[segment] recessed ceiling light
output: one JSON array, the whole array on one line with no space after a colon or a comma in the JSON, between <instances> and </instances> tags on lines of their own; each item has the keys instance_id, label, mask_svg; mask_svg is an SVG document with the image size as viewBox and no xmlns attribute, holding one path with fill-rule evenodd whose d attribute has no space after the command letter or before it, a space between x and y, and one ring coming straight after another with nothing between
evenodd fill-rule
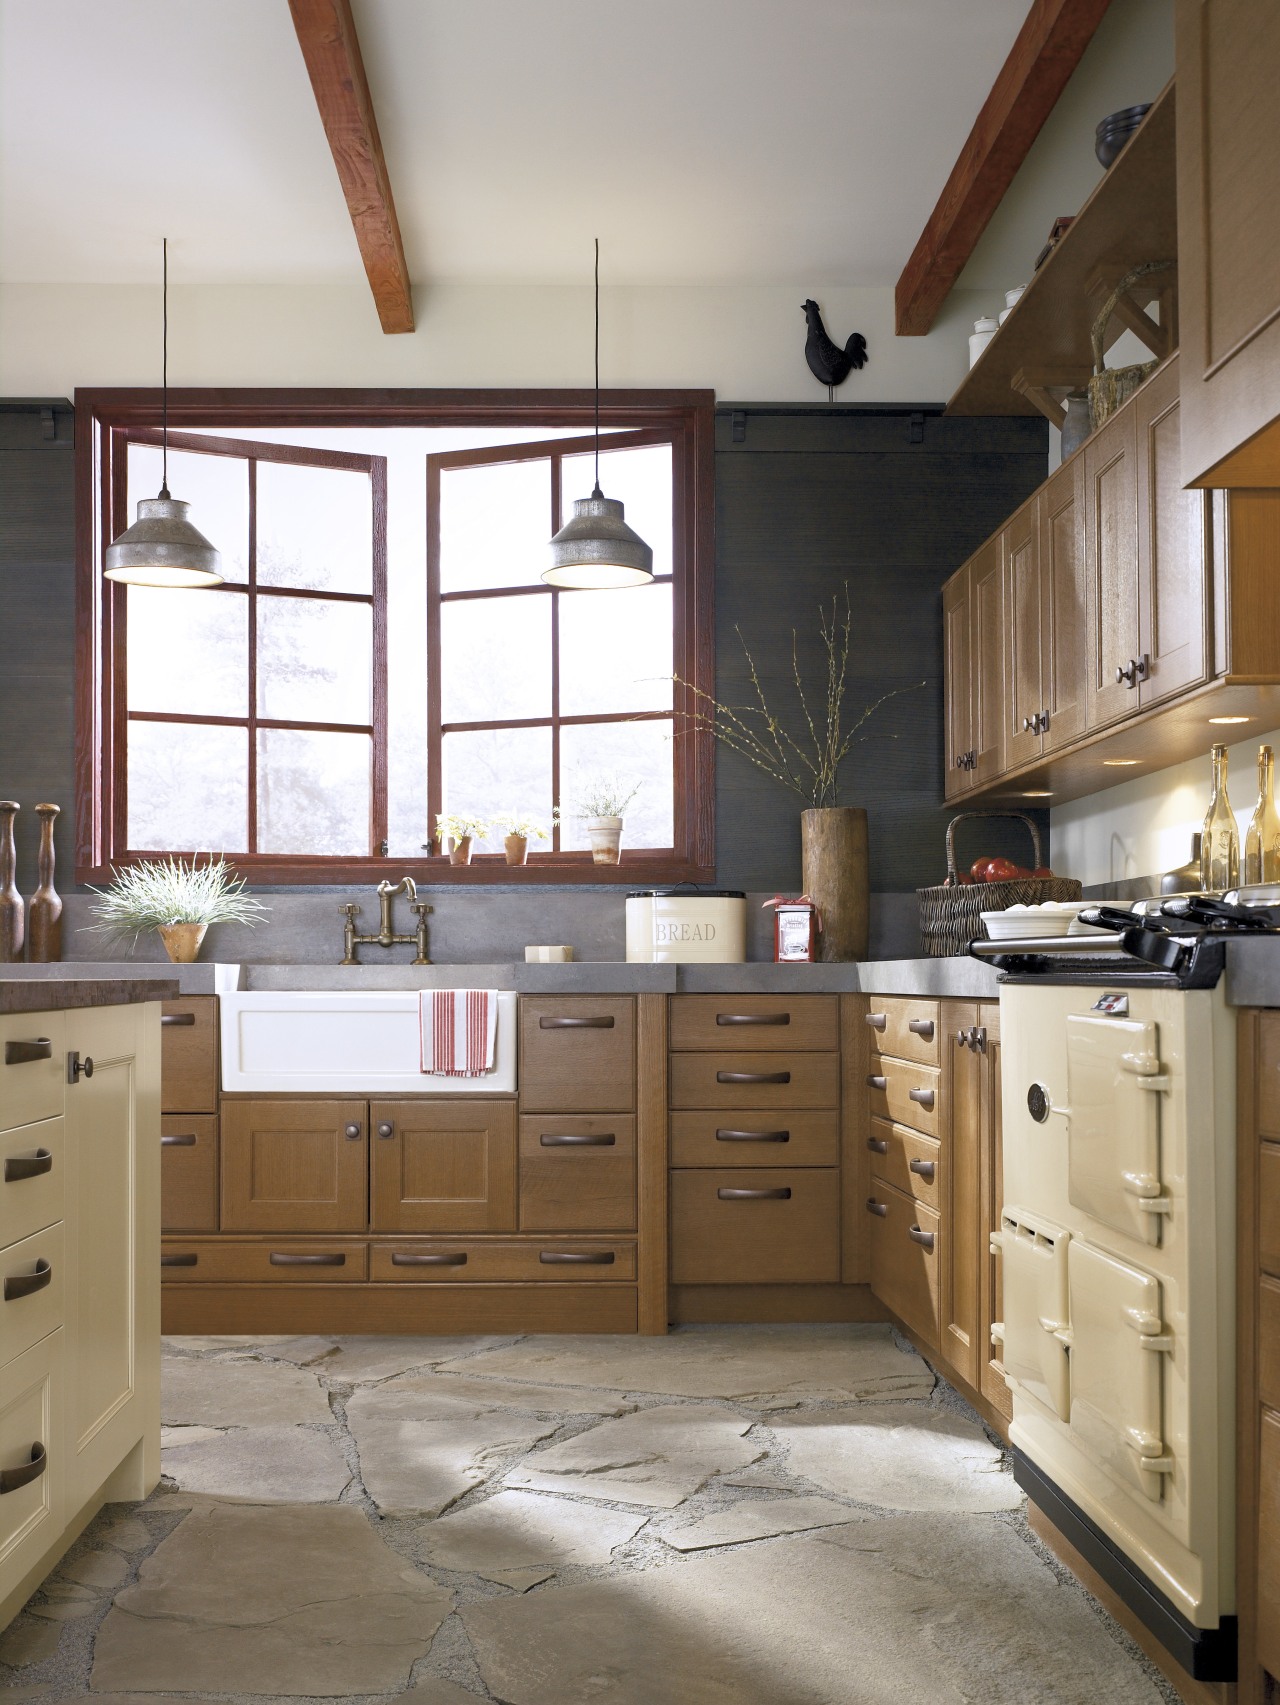
<instances>
[{"instance_id":1,"label":"recessed ceiling light","mask_svg":"<svg viewBox=\"0 0 1280 1705\"><path fill-rule=\"evenodd\" d=\"M1136 765L1140 760L1128 758L1115 758L1102 761L1104 767L1127 767Z\"/></svg>"},{"instance_id":2,"label":"recessed ceiling light","mask_svg":"<svg viewBox=\"0 0 1280 1705\"><path fill-rule=\"evenodd\" d=\"M1243 724L1249 722L1253 718L1243 715L1223 715L1210 717L1208 720L1210 724L1221 725L1228 725Z\"/></svg>"}]
</instances>

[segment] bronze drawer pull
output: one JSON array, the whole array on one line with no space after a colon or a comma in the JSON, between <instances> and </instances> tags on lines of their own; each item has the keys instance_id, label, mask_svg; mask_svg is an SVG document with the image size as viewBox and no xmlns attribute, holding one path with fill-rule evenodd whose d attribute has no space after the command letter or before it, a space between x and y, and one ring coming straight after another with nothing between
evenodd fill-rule
<instances>
[{"instance_id":1,"label":"bronze drawer pull","mask_svg":"<svg viewBox=\"0 0 1280 1705\"><path fill-rule=\"evenodd\" d=\"M912 1225L909 1229L908 1234L911 1240L929 1252L933 1252L935 1241L935 1234L931 1232L925 1232L917 1225Z\"/></svg>"},{"instance_id":2,"label":"bronze drawer pull","mask_svg":"<svg viewBox=\"0 0 1280 1705\"><path fill-rule=\"evenodd\" d=\"M428 1266L459 1267L467 1264L468 1256L465 1252L441 1252L407 1253L397 1251L392 1253L391 1260L393 1266Z\"/></svg>"},{"instance_id":3,"label":"bronze drawer pull","mask_svg":"<svg viewBox=\"0 0 1280 1705\"><path fill-rule=\"evenodd\" d=\"M160 1021L162 1027L194 1027L196 1023L196 1016L194 1012L172 1014L162 1014Z\"/></svg>"},{"instance_id":4,"label":"bronze drawer pull","mask_svg":"<svg viewBox=\"0 0 1280 1705\"><path fill-rule=\"evenodd\" d=\"M930 1089L911 1088L908 1093L909 1099L918 1104L925 1110L933 1110L935 1102L935 1091Z\"/></svg>"},{"instance_id":5,"label":"bronze drawer pull","mask_svg":"<svg viewBox=\"0 0 1280 1705\"><path fill-rule=\"evenodd\" d=\"M327 1253L287 1253L272 1251L269 1257L269 1263L274 1266L330 1266L339 1267L345 1265L346 1254L341 1252Z\"/></svg>"},{"instance_id":6,"label":"bronze drawer pull","mask_svg":"<svg viewBox=\"0 0 1280 1705\"><path fill-rule=\"evenodd\" d=\"M791 1071L754 1073L750 1072L718 1071L716 1075L717 1084L789 1084L791 1080Z\"/></svg>"},{"instance_id":7,"label":"bronze drawer pull","mask_svg":"<svg viewBox=\"0 0 1280 1705\"><path fill-rule=\"evenodd\" d=\"M715 1140L719 1142L749 1142L788 1143L790 1139L790 1130L762 1131L754 1131L720 1128L715 1131Z\"/></svg>"},{"instance_id":8,"label":"bronze drawer pull","mask_svg":"<svg viewBox=\"0 0 1280 1705\"><path fill-rule=\"evenodd\" d=\"M612 1029L615 1025L615 1017L610 1016L558 1017L539 1017L539 1026L540 1030L563 1029Z\"/></svg>"},{"instance_id":9,"label":"bronze drawer pull","mask_svg":"<svg viewBox=\"0 0 1280 1705\"><path fill-rule=\"evenodd\" d=\"M791 1200L793 1190L789 1187L761 1188L722 1187L717 1190L717 1199L722 1200Z\"/></svg>"},{"instance_id":10,"label":"bronze drawer pull","mask_svg":"<svg viewBox=\"0 0 1280 1705\"><path fill-rule=\"evenodd\" d=\"M935 1033L935 1025L933 1020L919 1019L913 1019L908 1022L908 1030L926 1041L932 1041Z\"/></svg>"},{"instance_id":11,"label":"bronze drawer pull","mask_svg":"<svg viewBox=\"0 0 1280 1705\"><path fill-rule=\"evenodd\" d=\"M14 1065L52 1059L52 1044L49 1038L37 1038L30 1041L6 1041L4 1061L5 1065Z\"/></svg>"},{"instance_id":12,"label":"bronze drawer pull","mask_svg":"<svg viewBox=\"0 0 1280 1705\"><path fill-rule=\"evenodd\" d=\"M197 1135L193 1133L184 1133L182 1134L165 1134L161 1136L161 1147L188 1147L197 1145Z\"/></svg>"},{"instance_id":13,"label":"bronze drawer pull","mask_svg":"<svg viewBox=\"0 0 1280 1705\"><path fill-rule=\"evenodd\" d=\"M909 1163L909 1171L919 1176L927 1183L933 1183L937 1163L929 1160L913 1159Z\"/></svg>"},{"instance_id":14,"label":"bronze drawer pull","mask_svg":"<svg viewBox=\"0 0 1280 1705\"><path fill-rule=\"evenodd\" d=\"M44 1446L37 1441L31 1446L29 1462L16 1469L0 1470L0 1495L4 1495L20 1489L42 1476L47 1465L47 1459Z\"/></svg>"},{"instance_id":15,"label":"bronze drawer pull","mask_svg":"<svg viewBox=\"0 0 1280 1705\"><path fill-rule=\"evenodd\" d=\"M887 1027L887 1013L869 1013L865 1015L865 1022L874 1029L881 1032L885 1031Z\"/></svg>"},{"instance_id":16,"label":"bronze drawer pull","mask_svg":"<svg viewBox=\"0 0 1280 1705\"><path fill-rule=\"evenodd\" d=\"M159 1264L163 1267L195 1267L198 1263L198 1254L191 1252L186 1253L162 1253Z\"/></svg>"},{"instance_id":17,"label":"bronze drawer pull","mask_svg":"<svg viewBox=\"0 0 1280 1705\"><path fill-rule=\"evenodd\" d=\"M582 1252L571 1252L542 1250L539 1254L539 1263L549 1265L558 1264L609 1265L614 1264L616 1258L614 1251Z\"/></svg>"},{"instance_id":18,"label":"bronze drawer pull","mask_svg":"<svg viewBox=\"0 0 1280 1705\"><path fill-rule=\"evenodd\" d=\"M881 1155L887 1154L889 1145L887 1140L868 1136L866 1146L872 1152Z\"/></svg>"},{"instance_id":19,"label":"bronze drawer pull","mask_svg":"<svg viewBox=\"0 0 1280 1705\"><path fill-rule=\"evenodd\" d=\"M35 1272L29 1274L11 1275L5 1277L3 1287L3 1301L8 1302L20 1299L35 1293L49 1286L52 1281L52 1268L48 1260L42 1257L37 1260Z\"/></svg>"},{"instance_id":20,"label":"bronze drawer pull","mask_svg":"<svg viewBox=\"0 0 1280 1705\"><path fill-rule=\"evenodd\" d=\"M616 1133L542 1133L539 1138L540 1146L547 1147L610 1147L616 1145Z\"/></svg>"},{"instance_id":21,"label":"bronze drawer pull","mask_svg":"<svg viewBox=\"0 0 1280 1705\"><path fill-rule=\"evenodd\" d=\"M888 1216L889 1211L888 1204L880 1202L874 1198L868 1198L865 1205L868 1212L878 1217L884 1218Z\"/></svg>"},{"instance_id":22,"label":"bronze drawer pull","mask_svg":"<svg viewBox=\"0 0 1280 1705\"><path fill-rule=\"evenodd\" d=\"M869 1074L866 1079L867 1086L878 1091L884 1091L887 1086L887 1080L885 1076L877 1074Z\"/></svg>"},{"instance_id":23,"label":"bronze drawer pull","mask_svg":"<svg viewBox=\"0 0 1280 1705\"><path fill-rule=\"evenodd\" d=\"M50 1173L53 1167L53 1157L50 1151L40 1148L32 1156L7 1156L4 1163L4 1183L10 1183Z\"/></svg>"},{"instance_id":24,"label":"bronze drawer pull","mask_svg":"<svg viewBox=\"0 0 1280 1705\"><path fill-rule=\"evenodd\" d=\"M735 1014L717 1013L716 1022L718 1026L765 1026L770 1027L789 1026L792 1017L789 1012L770 1014Z\"/></svg>"}]
</instances>

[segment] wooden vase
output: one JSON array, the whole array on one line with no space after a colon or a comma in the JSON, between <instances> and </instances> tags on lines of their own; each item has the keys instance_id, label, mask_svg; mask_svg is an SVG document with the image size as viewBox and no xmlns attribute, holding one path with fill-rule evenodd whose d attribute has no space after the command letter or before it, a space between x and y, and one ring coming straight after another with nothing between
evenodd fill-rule
<instances>
[{"instance_id":1,"label":"wooden vase","mask_svg":"<svg viewBox=\"0 0 1280 1705\"><path fill-rule=\"evenodd\" d=\"M20 961L23 956L25 908L16 883L16 852L14 836L14 821L20 805L12 801L0 801L0 962L9 963Z\"/></svg>"},{"instance_id":2,"label":"wooden vase","mask_svg":"<svg viewBox=\"0 0 1280 1705\"><path fill-rule=\"evenodd\" d=\"M817 957L822 962L847 962L866 959L869 946L869 885L867 812L863 809L846 807L810 808L801 813L803 887L819 910L821 921Z\"/></svg>"},{"instance_id":3,"label":"wooden vase","mask_svg":"<svg viewBox=\"0 0 1280 1705\"><path fill-rule=\"evenodd\" d=\"M195 962L208 926L202 923L177 923L158 927L158 931L170 962L184 964Z\"/></svg>"},{"instance_id":4,"label":"wooden vase","mask_svg":"<svg viewBox=\"0 0 1280 1705\"><path fill-rule=\"evenodd\" d=\"M62 920L63 903L54 886L55 861L54 824L61 808L54 804L36 804L34 809L40 821L40 840L38 856L38 886L31 900L27 934L29 959L34 962L47 963L60 961L62 957Z\"/></svg>"}]
</instances>

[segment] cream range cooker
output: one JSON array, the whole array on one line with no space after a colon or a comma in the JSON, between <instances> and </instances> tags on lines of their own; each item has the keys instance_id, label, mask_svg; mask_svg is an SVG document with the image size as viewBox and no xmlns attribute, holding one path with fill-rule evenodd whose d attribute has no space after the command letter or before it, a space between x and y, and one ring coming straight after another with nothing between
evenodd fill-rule
<instances>
[{"instance_id":1,"label":"cream range cooker","mask_svg":"<svg viewBox=\"0 0 1280 1705\"><path fill-rule=\"evenodd\" d=\"M971 951L1001 970L1003 1197L1000 1229L992 1239L1002 1261L1004 1319L995 1330L1012 1399L1012 1437L1017 1481L1191 1675L1206 1681L1234 1679L1235 1025L1223 992L1224 928L1275 928L1270 916L1232 922L1224 905L1181 903L1178 917L1101 911L1109 935L1013 944L975 943Z\"/></svg>"}]
</instances>

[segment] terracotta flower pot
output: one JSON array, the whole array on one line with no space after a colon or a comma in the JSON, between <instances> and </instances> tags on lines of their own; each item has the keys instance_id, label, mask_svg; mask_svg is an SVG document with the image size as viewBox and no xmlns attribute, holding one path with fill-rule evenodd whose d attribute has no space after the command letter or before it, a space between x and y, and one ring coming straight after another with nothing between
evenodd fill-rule
<instances>
[{"instance_id":1,"label":"terracotta flower pot","mask_svg":"<svg viewBox=\"0 0 1280 1705\"><path fill-rule=\"evenodd\" d=\"M520 835L510 834L505 837L504 843L506 862L509 866L522 866L526 864L528 853L528 838Z\"/></svg>"},{"instance_id":2,"label":"terracotta flower pot","mask_svg":"<svg viewBox=\"0 0 1280 1705\"><path fill-rule=\"evenodd\" d=\"M470 864L472 854L472 837L466 836L451 842L449 854L450 863L455 865Z\"/></svg>"},{"instance_id":3,"label":"terracotta flower pot","mask_svg":"<svg viewBox=\"0 0 1280 1705\"><path fill-rule=\"evenodd\" d=\"M196 962L208 925L200 923L177 923L158 927L157 931L161 938L170 962L183 964Z\"/></svg>"},{"instance_id":4,"label":"terracotta flower pot","mask_svg":"<svg viewBox=\"0 0 1280 1705\"><path fill-rule=\"evenodd\" d=\"M594 864L617 865L620 861L620 840L623 824L622 817L611 816L587 818L586 826Z\"/></svg>"}]
</instances>

